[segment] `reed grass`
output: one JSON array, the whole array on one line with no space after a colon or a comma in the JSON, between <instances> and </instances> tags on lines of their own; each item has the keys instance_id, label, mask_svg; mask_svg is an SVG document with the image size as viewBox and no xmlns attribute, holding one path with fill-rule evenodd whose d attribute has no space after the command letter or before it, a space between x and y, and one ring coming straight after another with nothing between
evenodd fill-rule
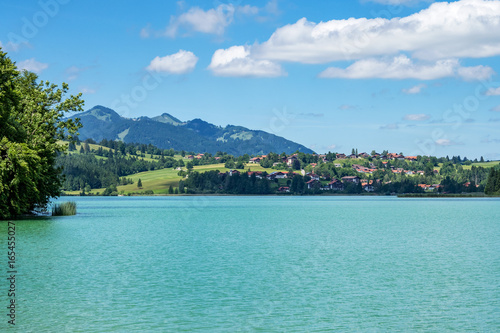
<instances>
[{"instance_id":1,"label":"reed grass","mask_svg":"<svg viewBox=\"0 0 500 333\"><path fill-rule=\"evenodd\" d=\"M59 204L55 204L52 209L52 216L65 216L76 215L76 206L77 208L76 202L70 201L72 202L66 202Z\"/></svg>"}]
</instances>

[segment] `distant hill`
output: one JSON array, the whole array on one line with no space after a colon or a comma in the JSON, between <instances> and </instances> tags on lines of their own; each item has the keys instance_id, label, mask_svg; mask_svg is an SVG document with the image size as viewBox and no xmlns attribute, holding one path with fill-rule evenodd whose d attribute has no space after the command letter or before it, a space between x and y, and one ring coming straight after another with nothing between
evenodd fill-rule
<instances>
[{"instance_id":1,"label":"distant hill","mask_svg":"<svg viewBox=\"0 0 500 333\"><path fill-rule=\"evenodd\" d=\"M184 122L167 113L152 118L144 117L132 119L122 117L113 110L102 106L96 106L89 110L74 116L72 118L80 117L83 127L79 131L81 141L90 138L99 141L103 139L116 140L121 140L127 143L150 143L160 148L190 151L215 153L221 151L234 155L253 154L265 154L272 151L278 153L284 152L288 154L298 151L306 153L314 153L311 149L299 144L275 135L262 131L248 129L244 127L230 125L222 127L211 124L200 119L196 119Z\"/></svg>"}]
</instances>

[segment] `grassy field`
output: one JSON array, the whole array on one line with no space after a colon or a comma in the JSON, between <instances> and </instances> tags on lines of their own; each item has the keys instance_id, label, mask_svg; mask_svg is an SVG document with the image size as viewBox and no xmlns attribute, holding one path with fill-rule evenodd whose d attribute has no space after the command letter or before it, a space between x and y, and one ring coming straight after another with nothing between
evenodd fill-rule
<instances>
[{"instance_id":1,"label":"grassy field","mask_svg":"<svg viewBox=\"0 0 500 333\"><path fill-rule=\"evenodd\" d=\"M489 162L483 162L473 163L472 165L466 166L468 165L463 165L463 168L467 170L471 169L472 166L473 165L477 167L482 166L480 167L489 168L496 166L500 164L500 161L491 161Z\"/></svg>"},{"instance_id":2,"label":"grassy field","mask_svg":"<svg viewBox=\"0 0 500 333\"><path fill-rule=\"evenodd\" d=\"M174 188L178 187L179 181L183 178L177 174L179 171L170 168L160 170L148 171L126 176L126 178L131 178L134 182L134 184L123 185L117 187L119 194L122 190L124 194L142 192L150 190L157 194L168 194L168 190L171 185ZM226 168L225 169L224 164L215 164L211 165L195 166L192 171L203 172L217 170L221 172L226 172L230 170ZM258 164L247 164L244 169L238 171L246 171L249 169L252 171L265 171L269 173L277 171L289 172L285 170L281 170L267 169L262 167ZM92 189L91 194L102 193L105 189L101 188L99 189ZM69 191L65 194L72 195L78 195L81 191ZM140 178L142 183L142 188L137 188L137 183ZM187 170L184 167L183 170Z\"/></svg>"}]
</instances>

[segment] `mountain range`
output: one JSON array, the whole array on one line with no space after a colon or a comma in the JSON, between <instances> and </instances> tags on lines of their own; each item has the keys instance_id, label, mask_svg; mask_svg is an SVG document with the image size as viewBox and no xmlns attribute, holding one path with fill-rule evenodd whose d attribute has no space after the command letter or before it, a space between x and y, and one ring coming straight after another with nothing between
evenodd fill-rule
<instances>
[{"instance_id":1,"label":"mountain range","mask_svg":"<svg viewBox=\"0 0 500 333\"><path fill-rule=\"evenodd\" d=\"M152 144L160 148L190 151L199 153L206 152L214 154L218 151L226 152L237 156L245 154L257 155L272 152L280 153L284 152L288 154L298 151L306 153L314 152L302 145L267 132L258 130L253 130L240 126L228 125L224 127L214 125L200 119L195 119L184 122L167 113L154 117L125 118L121 116L112 109L101 106L96 106L70 118L79 118L83 126L79 131L79 139L84 140L90 138L98 142L103 139L114 140L121 140L127 143L137 143Z\"/></svg>"}]
</instances>

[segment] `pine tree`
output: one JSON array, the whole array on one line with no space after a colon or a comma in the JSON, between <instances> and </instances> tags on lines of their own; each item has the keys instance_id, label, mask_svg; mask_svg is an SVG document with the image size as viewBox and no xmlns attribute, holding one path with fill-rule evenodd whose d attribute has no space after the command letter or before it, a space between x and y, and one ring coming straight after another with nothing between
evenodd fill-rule
<instances>
[{"instance_id":1,"label":"pine tree","mask_svg":"<svg viewBox=\"0 0 500 333\"><path fill-rule=\"evenodd\" d=\"M140 178L139 178L137 183L137 187L140 188L142 188L142 182Z\"/></svg>"},{"instance_id":2,"label":"pine tree","mask_svg":"<svg viewBox=\"0 0 500 333\"><path fill-rule=\"evenodd\" d=\"M170 194L174 194L173 186L171 184L168 190L169 195Z\"/></svg>"}]
</instances>

